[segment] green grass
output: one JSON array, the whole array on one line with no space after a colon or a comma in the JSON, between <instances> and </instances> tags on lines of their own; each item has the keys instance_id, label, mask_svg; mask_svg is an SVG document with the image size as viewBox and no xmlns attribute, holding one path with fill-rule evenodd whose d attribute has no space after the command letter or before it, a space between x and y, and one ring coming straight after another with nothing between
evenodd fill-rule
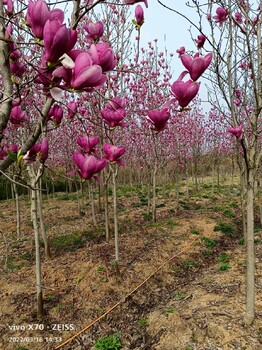
<instances>
[{"instance_id":1,"label":"green grass","mask_svg":"<svg viewBox=\"0 0 262 350\"><path fill-rule=\"evenodd\" d=\"M94 345L95 346L95 350L118 350L122 348L120 337L118 334L113 334L113 335L102 337L97 340Z\"/></svg>"},{"instance_id":2,"label":"green grass","mask_svg":"<svg viewBox=\"0 0 262 350\"><path fill-rule=\"evenodd\" d=\"M175 311L175 307L171 306L170 306L163 311L165 312L163 312L166 317L170 314L174 313Z\"/></svg>"},{"instance_id":3,"label":"green grass","mask_svg":"<svg viewBox=\"0 0 262 350\"><path fill-rule=\"evenodd\" d=\"M221 253L220 255L216 260L217 263L227 263L229 262L231 257L226 253Z\"/></svg>"},{"instance_id":4,"label":"green grass","mask_svg":"<svg viewBox=\"0 0 262 350\"><path fill-rule=\"evenodd\" d=\"M232 267L228 264L230 263L223 263L225 264L221 264L219 267L219 271L227 271Z\"/></svg>"},{"instance_id":5,"label":"green grass","mask_svg":"<svg viewBox=\"0 0 262 350\"><path fill-rule=\"evenodd\" d=\"M185 300L188 296L188 293L186 292L180 291L178 291L174 293L174 299L177 301L181 300Z\"/></svg>"},{"instance_id":6,"label":"green grass","mask_svg":"<svg viewBox=\"0 0 262 350\"><path fill-rule=\"evenodd\" d=\"M80 233L70 233L72 234L68 234L57 236L51 237L50 240L50 246L56 249L56 250L69 251L73 251L84 246L85 245L85 241Z\"/></svg>"},{"instance_id":7,"label":"green grass","mask_svg":"<svg viewBox=\"0 0 262 350\"><path fill-rule=\"evenodd\" d=\"M199 235L200 234L200 230L199 229L193 228L191 231L191 233L195 235Z\"/></svg>"},{"instance_id":8,"label":"green grass","mask_svg":"<svg viewBox=\"0 0 262 350\"><path fill-rule=\"evenodd\" d=\"M233 211L229 209L225 209L224 212L224 216L228 218L234 218L235 216L236 215L232 212Z\"/></svg>"},{"instance_id":9,"label":"green grass","mask_svg":"<svg viewBox=\"0 0 262 350\"><path fill-rule=\"evenodd\" d=\"M202 237L201 239L206 248L210 248L213 249L218 242L218 240L217 239L213 239L206 237Z\"/></svg>"},{"instance_id":10,"label":"green grass","mask_svg":"<svg viewBox=\"0 0 262 350\"><path fill-rule=\"evenodd\" d=\"M139 319L138 323L141 328L146 328L144 327L148 326L149 322L148 319L144 318L140 318L142 319Z\"/></svg>"},{"instance_id":11,"label":"green grass","mask_svg":"<svg viewBox=\"0 0 262 350\"><path fill-rule=\"evenodd\" d=\"M222 223L220 223L214 227L214 232L220 231L221 232L230 236L234 236L236 234L236 230L235 226L234 226L231 224L220 222Z\"/></svg>"}]
</instances>

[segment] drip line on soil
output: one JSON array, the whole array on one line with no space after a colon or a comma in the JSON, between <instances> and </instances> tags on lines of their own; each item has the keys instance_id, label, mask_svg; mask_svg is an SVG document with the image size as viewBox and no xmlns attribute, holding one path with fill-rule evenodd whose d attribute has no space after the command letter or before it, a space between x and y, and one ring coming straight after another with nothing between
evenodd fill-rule
<instances>
[{"instance_id":1,"label":"drip line on soil","mask_svg":"<svg viewBox=\"0 0 262 350\"><path fill-rule=\"evenodd\" d=\"M152 277L161 269L168 263L174 259L175 258L186 252L195 242L195 241L199 239L199 237L196 237L193 241L182 250L178 253L174 255L170 258L168 259L160 266L154 271L143 281L123 298L115 304L100 316L90 323L85 327L67 340L61 344L56 347L55 350L59 349L66 345L92 326L108 314L114 309L122 303L126 301L126 299L136 292L139 289Z\"/></svg>"}]
</instances>

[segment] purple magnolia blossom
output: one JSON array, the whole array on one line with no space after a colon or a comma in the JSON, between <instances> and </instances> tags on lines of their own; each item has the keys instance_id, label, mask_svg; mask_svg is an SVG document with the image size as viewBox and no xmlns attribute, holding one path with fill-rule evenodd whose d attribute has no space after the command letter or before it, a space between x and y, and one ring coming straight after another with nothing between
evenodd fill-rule
<instances>
[{"instance_id":1,"label":"purple magnolia blossom","mask_svg":"<svg viewBox=\"0 0 262 350\"><path fill-rule=\"evenodd\" d=\"M200 49L203 47L206 39L205 35L201 34L199 35L198 36L196 40L195 40L197 44L197 48Z\"/></svg>"},{"instance_id":2,"label":"purple magnolia blossom","mask_svg":"<svg viewBox=\"0 0 262 350\"><path fill-rule=\"evenodd\" d=\"M217 15L213 16L213 18L217 24L218 22L221 27L223 23L227 20L228 14L227 10L221 7L220 7L216 9L216 14Z\"/></svg>"},{"instance_id":3,"label":"purple magnolia blossom","mask_svg":"<svg viewBox=\"0 0 262 350\"><path fill-rule=\"evenodd\" d=\"M118 165L123 166L124 166L124 162L120 158L125 152L126 150L124 146L115 146L108 143L107 143L103 145L103 150L105 154L105 158L109 160L110 163L116 162Z\"/></svg>"},{"instance_id":4,"label":"purple magnolia blossom","mask_svg":"<svg viewBox=\"0 0 262 350\"><path fill-rule=\"evenodd\" d=\"M49 18L51 20L58 19L62 25L64 18L64 12L60 9L55 9L51 11L49 10L48 6L45 1L41 0L36 0L38 1L34 2L30 0L28 4L28 8L26 16L26 19L28 24L31 28L31 30L35 37L41 40L43 39L43 33L45 24Z\"/></svg>"},{"instance_id":5,"label":"purple magnolia blossom","mask_svg":"<svg viewBox=\"0 0 262 350\"><path fill-rule=\"evenodd\" d=\"M77 111L77 105L75 101L70 101L70 103L69 101L67 105L68 109L68 114L70 118L73 118L75 115Z\"/></svg>"},{"instance_id":6,"label":"purple magnolia blossom","mask_svg":"<svg viewBox=\"0 0 262 350\"><path fill-rule=\"evenodd\" d=\"M75 60L75 66L72 72L72 76L70 82L71 87L76 90L80 90L88 88L91 88L102 85L107 79L106 75L104 75L101 66L97 64L93 64L93 60L90 54L86 52L82 52L78 54Z\"/></svg>"},{"instance_id":7,"label":"purple magnolia blossom","mask_svg":"<svg viewBox=\"0 0 262 350\"><path fill-rule=\"evenodd\" d=\"M45 23L43 35L44 44L44 48L43 63L48 63L49 62L54 63L58 61L63 55L63 54L67 53L72 50L77 40L77 34L76 30L68 29L65 24L63 26L58 18L53 20L49 20Z\"/></svg>"},{"instance_id":8,"label":"purple magnolia blossom","mask_svg":"<svg viewBox=\"0 0 262 350\"><path fill-rule=\"evenodd\" d=\"M26 69L25 65L22 62L10 60L9 63L10 61L10 69L12 74L17 77L20 77L25 73Z\"/></svg>"},{"instance_id":9,"label":"purple magnolia blossom","mask_svg":"<svg viewBox=\"0 0 262 350\"><path fill-rule=\"evenodd\" d=\"M48 115L48 119L51 119L55 124L56 125L60 125L63 117L63 111L62 107L56 104L50 108Z\"/></svg>"},{"instance_id":10,"label":"purple magnolia blossom","mask_svg":"<svg viewBox=\"0 0 262 350\"><path fill-rule=\"evenodd\" d=\"M36 160L36 158L41 149L41 144L34 144L27 153L24 157L25 160L29 162L37 161Z\"/></svg>"},{"instance_id":11,"label":"purple magnolia blossom","mask_svg":"<svg viewBox=\"0 0 262 350\"><path fill-rule=\"evenodd\" d=\"M40 149L38 153L39 157L39 159L43 161L47 159L48 157L49 151L49 147L47 138L43 138L42 142Z\"/></svg>"},{"instance_id":12,"label":"purple magnolia blossom","mask_svg":"<svg viewBox=\"0 0 262 350\"><path fill-rule=\"evenodd\" d=\"M162 131L166 126L167 122L170 117L170 112L169 114L168 108L165 108L161 110L150 110L147 112L148 116L147 115L147 120L154 125L154 130L158 132Z\"/></svg>"},{"instance_id":13,"label":"purple magnolia blossom","mask_svg":"<svg viewBox=\"0 0 262 350\"><path fill-rule=\"evenodd\" d=\"M16 105L14 106L13 106L11 111L10 118L10 122L15 125L19 125L19 126L24 122L28 120L28 117L24 111L22 111L21 107L17 105Z\"/></svg>"},{"instance_id":14,"label":"purple magnolia blossom","mask_svg":"<svg viewBox=\"0 0 262 350\"><path fill-rule=\"evenodd\" d=\"M99 137L95 136L87 137L89 136L79 136L77 139L77 143L85 152L90 154L91 153L95 153L97 156L97 150L95 149L99 142Z\"/></svg>"},{"instance_id":15,"label":"purple magnolia blossom","mask_svg":"<svg viewBox=\"0 0 262 350\"><path fill-rule=\"evenodd\" d=\"M175 51L177 52L175 53L178 53L180 58L181 56L181 55L185 53L185 47L183 47L185 46L181 47Z\"/></svg>"},{"instance_id":16,"label":"purple magnolia blossom","mask_svg":"<svg viewBox=\"0 0 262 350\"><path fill-rule=\"evenodd\" d=\"M19 150L19 146L17 144L13 144L9 146L8 149L12 152L16 152L16 154Z\"/></svg>"},{"instance_id":17,"label":"purple magnolia blossom","mask_svg":"<svg viewBox=\"0 0 262 350\"><path fill-rule=\"evenodd\" d=\"M104 25L102 21L99 21L95 23L91 23L83 26L83 27L87 32L88 34L86 38L90 41L92 40L96 41L97 40L103 35L104 31Z\"/></svg>"},{"instance_id":18,"label":"purple magnolia blossom","mask_svg":"<svg viewBox=\"0 0 262 350\"><path fill-rule=\"evenodd\" d=\"M85 180L90 179L96 174L102 171L105 167L107 163L106 159L98 159L96 158L92 155L86 156L88 155L81 153L83 152L76 151L73 156L73 159L75 163L79 169L80 176Z\"/></svg>"},{"instance_id":19,"label":"purple magnolia blossom","mask_svg":"<svg viewBox=\"0 0 262 350\"><path fill-rule=\"evenodd\" d=\"M243 126L241 123L239 126L233 127L228 129L227 131L233 135L238 139L241 140L243 137Z\"/></svg>"},{"instance_id":20,"label":"purple magnolia blossom","mask_svg":"<svg viewBox=\"0 0 262 350\"><path fill-rule=\"evenodd\" d=\"M171 92L173 95L177 100L179 104L182 108L186 107L193 99L197 94L199 90L200 84L200 83L189 80L186 82L181 81L183 80L177 80L172 84L171 88Z\"/></svg>"},{"instance_id":21,"label":"purple magnolia blossom","mask_svg":"<svg viewBox=\"0 0 262 350\"><path fill-rule=\"evenodd\" d=\"M122 121L125 117L127 112L123 109L126 107L126 102L123 100L119 98L115 97L106 104L104 109L100 111L103 118L111 127L122 126L127 126L127 123L126 123Z\"/></svg>"},{"instance_id":22,"label":"purple magnolia blossom","mask_svg":"<svg viewBox=\"0 0 262 350\"><path fill-rule=\"evenodd\" d=\"M144 21L144 13L143 9L141 5L137 5L135 9L135 15L136 23L139 27L143 25Z\"/></svg>"},{"instance_id":23,"label":"purple magnolia blossom","mask_svg":"<svg viewBox=\"0 0 262 350\"><path fill-rule=\"evenodd\" d=\"M113 51L107 44L103 43L100 43L96 45L95 44L91 45L89 52L92 58L95 65L99 65L102 69L103 73L104 72L110 71L114 69L117 63L117 60Z\"/></svg>"},{"instance_id":24,"label":"purple magnolia blossom","mask_svg":"<svg viewBox=\"0 0 262 350\"><path fill-rule=\"evenodd\" d=\"M199 56L198 52L194 57L191 56L186 54L182 54L180 58L183 64L188 71L192 80L196 81L204 72L207 69L211 62L213 55L212 53L208 53L207 55L203 56Z\"/></svg>"},{"instance_id":25,"label":"purple magnolia blossom","mask_svg":"<svg viewBox=\"0 0 262 350\"><path fill-rule=\"evenodd\" d=\"M128 5L132 5L140 2L144 2L145 5L148 9L148 1L146 0L125 0L125 4Z\"/></svg>"}]
</instances>

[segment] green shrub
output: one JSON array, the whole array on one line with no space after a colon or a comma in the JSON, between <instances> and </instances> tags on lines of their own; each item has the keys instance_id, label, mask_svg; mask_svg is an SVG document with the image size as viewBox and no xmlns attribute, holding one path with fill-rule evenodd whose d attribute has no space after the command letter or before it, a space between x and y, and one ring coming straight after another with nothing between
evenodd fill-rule
<instances>
[{"instance_id":1,"label":"green shrub","mask_svg":"<svg viewBox=\"0 0 262 350\"><path fill-rule=\"evenodd\" d=\"M71 233L73 234L68 234L59 236L55 236L50 239L50 246L58 250L71 251L75 250L84 246L85 243L84 242L80 234L78 233Z\"/></svg>"},{"instance_id":2,"label":"green shrub","mask_svg":"<svg viewBox=\"0 0 262 350\"><path fill-rule=\"evenodd\" d=\"M213 239L206 237L202 237L201 239L203 242L206 248L214 248L214 247L218 242L218 240L217 239Z\"/></svg>"},{"instance_id":3,"label":"green shrub","mask_svg":"<svg viewBox=\"0 0 262 350\"><path fill-rule=\"evenodd\" d=\"M234 226L231 224L224 223L220 223L220 224L215 226L214 229L215 232L220 231L225 234L229 235L233 235L232 236L236 234L236 230Z\"/></svg>"},{"instance_id":4,"label":"green shrub","mask_svg":"<svg viewBox=\"0 0 262 350\"><path fill-rule=\"evenodd\" d=\"M96 350L117 350L121 349L122 346L120 338L118 334L113 334L113 335L102 337L97 340L94 345Z\"/></svg>"},{"instance_id":5,"label":"green shrub","mask_svg":"<svg viewBox=\"0 0 262 350\"><path fill-rule=\"evenodd\" d=\"M229 264L230 263L223 263L225 264L221 264L219 268L220 271L226 271L230 269L231 268Z\"/></svg>"},{"instance_id":6,"label":"green shrub","mask_svg":"<svg viewBox=\"0 0 262 350\"><path fill-rule=\"evenodd\" d=\"M200 234L200 230L195 228L194 227L191 231L192 234L199 235Z\"/></svg>"}]
</instances>

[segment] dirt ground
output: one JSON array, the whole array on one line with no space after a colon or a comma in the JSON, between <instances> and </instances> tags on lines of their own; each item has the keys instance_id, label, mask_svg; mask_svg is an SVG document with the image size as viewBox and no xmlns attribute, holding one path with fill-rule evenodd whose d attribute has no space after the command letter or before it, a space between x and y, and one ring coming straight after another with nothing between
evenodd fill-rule
<instances>
[{"instance_id":1,"label":"dirt ground","mask_svg":"<svg viewBox=\"0 0 262 350\"><path fill-rule=\"evenodd\" d=\"M22 223L22 235L17 239L15 205L12 200L0 201L0 233L1 237L0 254L0 350L31 350L58 349L71 350L94 349L95 341L105 335L119 334L123 349L176 350L257 350L262 349L262 294L261 287L262 255L261 228L256 227L256 319L252 326L244 326L243 319L245 308L245 249L242 239L238 192L229 184L211 191L210 186L202 187L187 197L182 192L178 208L175 210L176 197L174 189L159 190L157 215L159 220L153 224L148 215L142 192L119 193L120 261L121 276L117 276L114 261L114 246L113 237L108 244L104 239L103 213L97 213L98 227L93 227L88 203L84 204L85 215L79 216L77 200L73 195L67 199L63 194L44 200L44 211L45 223L51 246L52 259L46 261L42 247L42 265L45 311L44 320L37 320L34 263L34 252L33 229L30 220L30 202L25 197L21 201ZM62 347L58 346L82 330L113 306L112 311ZM218 227L221 223L234 226L233 232L223 232Z\"/></svg>"}]
</instances>

